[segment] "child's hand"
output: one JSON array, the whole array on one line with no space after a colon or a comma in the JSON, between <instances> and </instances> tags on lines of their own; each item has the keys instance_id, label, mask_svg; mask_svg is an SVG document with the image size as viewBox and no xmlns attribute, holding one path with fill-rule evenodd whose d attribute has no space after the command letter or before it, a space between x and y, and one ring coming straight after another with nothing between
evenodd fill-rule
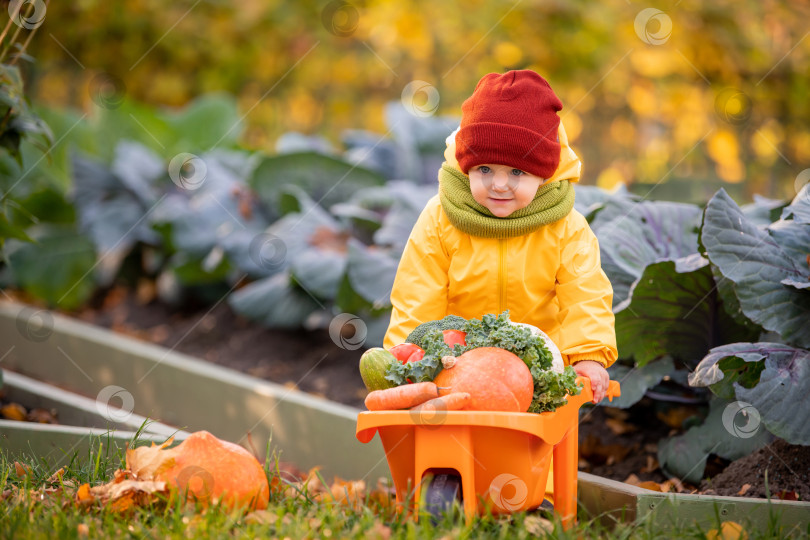
<instances>
[{"instance_id":1,"label":"child's hand","mask_svg":"<svg viewBox=\"0 0 810 540\"><path fill-rule=\"evenodd\" d=\"M575 372L579 375L590 379L593 393L593 403L599 403L605 396L609 382L609 375L606 369L598 362L591 360L584 360L576 363L572 366Z\"/></svg>"}]
</instances>

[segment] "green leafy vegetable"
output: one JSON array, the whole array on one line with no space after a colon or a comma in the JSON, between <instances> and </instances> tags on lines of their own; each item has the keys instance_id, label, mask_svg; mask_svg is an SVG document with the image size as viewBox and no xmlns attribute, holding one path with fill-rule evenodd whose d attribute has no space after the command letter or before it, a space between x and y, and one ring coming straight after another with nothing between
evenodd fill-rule
<instances>
[{"instance_id":1,"label":"green leafy vegetable","mask_svg":"<svg viewBox=\"0 0 810 540\"><path fill-rule=\"evenodd\" d=\"M420 361L403 364L396 362L389 367L385 378L397 385L407 384L408 380L415 382L432 381L442 369L441 358L448 355L459 356L467 351L481 347L496 347L509 351L521 358L528 367L534 381L534 395L529 411L537 413L551 411L566 403L565 395L577 395L581 389L576 385L576 373L569 365L561 374L551 370L553 358L542 337L533 335L530 329L512 324L509 319L509 312L505 311L499 315L487 314L480 319L472 319L459 326L457 319L448 320L450 316L440 321L432 321L419 326L425 331L418 337L419 344L411 339L416 330L409 337L407 341L418 344L424 349L425 355ZM466 332L466 346L456 344L452 349L444 343L443 334L444 329L457 329ZM445 328L448 323L453 326Z\"/></svg>"},{"instance_id":2,"label":"green leafy vegetable","mask_svg":"<svg viewBox=\"0 0 810 540\"><path fill-rule=\"evenodd\" d=\"M425 341L427 333L431 330L437 330L441 331L448 330L463 330L467 322L464 318L456 315L448 315L442 319L423 323L416 327L408 336L405 341L409 343L416 344L425 350Z\"/></svg>"}]
</instances>

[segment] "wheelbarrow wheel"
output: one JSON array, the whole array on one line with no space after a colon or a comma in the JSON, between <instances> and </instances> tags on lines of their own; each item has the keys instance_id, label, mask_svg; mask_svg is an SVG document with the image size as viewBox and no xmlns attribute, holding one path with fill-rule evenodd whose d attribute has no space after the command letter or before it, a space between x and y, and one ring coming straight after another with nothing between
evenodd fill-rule
<instances>
[{"instance_id":1,"label":"wheelbarrow wheel","mask_svg":"<svg viewBox=\"0 0 810 540\"><path fill-rule=\"evenodd\" d=\"M451 511L456 503L460 504L463 503L461 478L459 475L450 473L434 474L425 488L425 494L424 498L426 511L430 514L432 523L435 525L441 520L443 514Z\"/></svg>"}]
</instances>

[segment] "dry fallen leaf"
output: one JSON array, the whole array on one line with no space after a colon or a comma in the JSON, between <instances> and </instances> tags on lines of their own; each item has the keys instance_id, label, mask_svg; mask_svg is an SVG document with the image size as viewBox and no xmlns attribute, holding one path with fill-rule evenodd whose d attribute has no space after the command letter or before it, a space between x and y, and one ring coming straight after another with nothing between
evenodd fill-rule
<instances>
[{"instance_id":1,"label":"dry fallen leaf","mask_svg":"<svg viewBox=\"0 0 810 540\"><path fill-rule=\"evenodd\" d=\"M77 525L77 532L78 536L82 537L86 537L89 536L89 528L87 524L83 523Z\"/></svg>"},{"instance_id":2,"label":"dry fallen leaf","mask_svg":"<svg viewBox=\"0 0 810 540\"><path fill-rule=\"evenodd\" d=\"M251 512L244 517L244 521L248 524L271 525L275 524L279 516L274 512L266 510L257 510Z\"/></svg>"},{"instance_id":3,"label":"dry fallen leaf","mask_svg":"<svg viewBox=\"0 0 810 540\"><path fill-rule=\"evenodd\" d=\"M649 490L661 492L668 492L671 490L672 484L668 482L660 483L653 481L641 481L638 476L634 474L630 474L625 480L625 483Z\"/></svg>"},{"instance_id":4,"label":"dry fallen leaf","mask_svg":"<svg viewBox=\"0 0 810 540\"><path fill-rule=\"evenodd\" d=\"M709 530L706 534L706 540L748 540L748 535L741 525L732 521L723 521L719 530L715 529Z\"/></svg>"},{"instance_id":5,"label":"dry fallen leaf","mask_svg":"<svg viewBox=\"0 0 810 540\"><path fill-rule=\"evenodd\" d=\"M116 512L124 512L135 506L144 506L156 499L155 495L168 495L168 490L166 482L158 481L142 481L129 479L118 482L113 482L99 486L92 487L89 492L102 504L110 503L110 508Z\"/></svg>"},{"instance_id":6,"label":"dry fallen leaf","mask_svg":"<svg viewBox=\"0 0 810 540\"><path fill-rule=\"evenodd\" d=\"M591 463L595 465L604 464L611 464L622 461L636 446L625 446L617 444L613 444L607 445L603 444L599 438L589 434L584 441L580 444L580 456L586 459Z\"/></svg>"},{"instance_id":7,"label":"dry fallen leaf","mask_svg":"<svg viewBox=\"0 0 810 540\"><path fill-rule=\"evenodd\" d=\"M782 500L796 501L800 500L798 492L794 491L783 490L776 494L776 497Z\"/></svg>"},{"instance_id":8,"label":"dry fallen leaf","mask_svg":"<svg viewBox=\"0 0 810 540\"><path fill-rule=\"evenodd\" d=\"M56 417L56 410L48 410L41 408L35 408L28 412L26 416L26 420L30 422L50 424L58 424Z\"/></svg>"},{"instance_id":9,"label":"dry fallen leaf","mask_svg":"<svg viewBox=\"0 0 810 540\"><path fill-rule=\"evenodd\" d=\"M147 278L140 278L138 281L135 293L136 303L139 305L146 305L155 299L157 295L157 289L156 282Z\"/></svg>"},{"instance_id":10,"label":"dry fallen leaf","mask_svg":"<svg viewBox=\"0 0 810 540\"><path fill-rule=\"evenodd\" d=\"M554 531L554 524L547 519L533 515L527 515L524 520L523 524L527 532L535 536L544 536Z\"/></svg>"},{"instance_id":11,"label":"dry fallen leaf","mask_svg":"<svg viewBox=\"0 0 810 540\"><path fill-rule=\"evenodd\" d=\"M647 455L647 462L645 466L640 469L640 473L647 473L655 471L659 468L659 464L657 460L651 455Z\"/></svg>"},{"instance_id":12,"label":"dry fallen leaf","mask_svg":"<svg viewBox=\"0 0 810 540\"><path fill-rule=\"evenodd\" d=\"M173 466L175 451L167 447L173 443L173 437L160 445L153 444L148 447L140 447L133 449L127 448L126 453L126 462L129 470L133 475L135 479L142 480L152 480L161 472Z\"/></svg>"},{"instance_id":13,"label":"dry fallen leaf","mask_svg":"<svg viewBox=\"0 0 810 540\"><path fill-rule=\"evenodd\" d=\"M29 466L15 461L14 463L16 475L20 478L22 478L27 475L32 475L31 467Z\"/></svg>"},{"instance_id":14,"label":"dry fallen leaf","mask_svg":"<svg viewBox=\"0 0 810 540\"><path fill-rule=\"evenodd\" d=\"M391 536L391 529L387 526L383 524L380 520L375 520L374 524L365 534L367 538L377 540L388 540Z\"/></svg>"},{"instance_id":15,"label":"dry fallen leaf","mask_svg":"<svg viewBox=\"0 0 810 540\"><path fill-rule=\"evenodd\" d=\"M64 467L62 467L46 479L46 483L56 483L60 482L61 479L64 474L65 470Z\"/></svg>"},{"instance_id":16,"label":"dry fallen leaf","mask_svg":"<svg viewBox=\"0 0 810 540\"><path fill-rule=\"evenodd\" d=\"M6 419L10 420L21 421L25 421L27 413L26 409L22 406L16 403L10 403L0 407L0 416Z\"/></svg>"},{"instance_id":17,"label":"dry fallen leaf","mask_svg":"<svg viewBox=\"0 0 810 540\"><path fill-rule=\"evenodd\" d=\"M95 500L95 498L91 492L89 484L86 483L79 486L75 496L76 502L81 505L85 505L93 503Z\"/></svg>"},{"instance_id":18,"label":"dry fallen leaf","mask_svg":"<svg viewBox=\"0 0 810 540\"><path fill-rule=\"evenodd\" d=\"M626 433L634 432L638 429L636 426L615 418L606 418L605 423L612 432L617 435L622 435Z\"/></svg>"},{"instance_id":19,"label":"dry fallen leaf","mask_svg":"<svg viewBox=\"0 0 810 540\"><path fill-rule=\"evenodd\" d=\"M686 406L676 406L668 408L666 411L659 411L656 413L656 417L670 427L674 429L680 429L683 425L685 420L695 415L697 412L694 407Z\"/></svg>"}]
</instances>

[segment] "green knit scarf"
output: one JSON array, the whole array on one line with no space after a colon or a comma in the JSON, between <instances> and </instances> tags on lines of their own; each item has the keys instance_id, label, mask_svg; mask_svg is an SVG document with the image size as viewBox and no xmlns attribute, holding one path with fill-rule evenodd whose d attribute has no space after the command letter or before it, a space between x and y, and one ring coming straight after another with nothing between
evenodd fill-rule
<instances>
[{"instance_id":1,"label":"green knit scarf","mask_svg":"<svg viewBox=\"0 0 810 540\"><path fill-rule=\"evenodd\" d=\"M456 168L444 163L439 173L439 192L441 205L450 222L458 229L467 234L479 237L500 239L524 235L532 232L544 225L557 221L567 215L573 207L575 196L573 187L568 180L555 181L540 187L531 203L507 217L501 218L494 216L487 208L475 201L470 189L469 178Z\"/></svg>"}]
</instances>

